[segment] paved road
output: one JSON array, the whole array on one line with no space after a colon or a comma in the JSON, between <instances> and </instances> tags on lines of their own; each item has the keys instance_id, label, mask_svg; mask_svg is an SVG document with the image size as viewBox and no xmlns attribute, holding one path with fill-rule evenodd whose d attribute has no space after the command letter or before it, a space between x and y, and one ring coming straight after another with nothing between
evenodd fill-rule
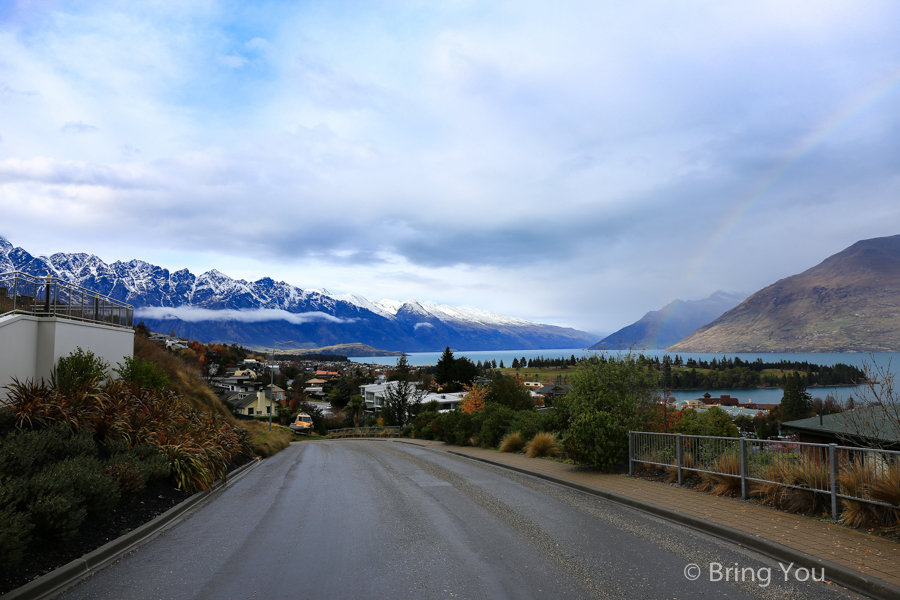
<instances>
[{"instance_id":1,"label":"paved road","mask_svg":"<svg viewBox=\"0 0 900 600\"><path fill-rule=\"evenodd\" d=\"M636 511L541 480L417 446L385 441L348 440L298 443L259 465L177 526L61 595L66 599L169 599L438 598L489 599L512 598L836 598L857 597L831 584L797 582L791 570L788 583L778 563ZM702 566L697 581L687 580L684 569L691 563ZM740 568L737 584L733 570L725 583L725 568Z\"/></svg>"}]
</instances>

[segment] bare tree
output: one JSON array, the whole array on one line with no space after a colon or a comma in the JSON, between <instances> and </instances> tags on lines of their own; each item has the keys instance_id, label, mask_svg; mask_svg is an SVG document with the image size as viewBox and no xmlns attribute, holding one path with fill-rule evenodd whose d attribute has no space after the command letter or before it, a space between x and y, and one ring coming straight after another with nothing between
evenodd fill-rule
<instances>
[{"instance_id":1,"label":"bare tree","mask_svg":"<svg viewBox=\"0 0 900 600\"><path fill-rule=\"evenodd\" d=\"M402 355L398 360L396 368L392 376L397 379L385 389L383 415L387 424L403 426L410 422L418 413L425 393L413 380L412 370L406 359L406 355Z\"/></svg>"},{"instance_id":2,"label":"bare tree","mask_svg":"<svg viewBox=\"0 0 900 600\"><path fill-rule=\"evenodd\" d=\"M860 385L859 391L845 403L845 410L833 421L832 430L840 439L857 443L864 443L868 446L881 449L890 446L896 446L900 440L900 398L894 388L895 373L891 369L891 360L884 366L877 365L872 355L871 361L864 361L862 367L865 379Z\"/></svg>"}]
</instances>

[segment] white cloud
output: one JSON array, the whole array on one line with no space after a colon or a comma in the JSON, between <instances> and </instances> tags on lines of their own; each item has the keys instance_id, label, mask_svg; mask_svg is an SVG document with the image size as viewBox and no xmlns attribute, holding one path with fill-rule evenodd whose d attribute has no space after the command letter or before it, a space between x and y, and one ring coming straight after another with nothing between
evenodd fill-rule
<instances>
[{"instance_id":1,"label":"white cloud","mask_svg":"<svg viewBox=\"0 0 900 600\"><path fill-rule=\"evenodd\" d=\"M0 25L0 109L4 116L0 161L0 234L35 252L87 251L115 260L137 258L198 272L213 267L251 280L268 275L306 287L474 306L520 317L612 331L679 296L697 298L721 288L751 291L806 268L861 238L900 232L896 155L900 155L900 97L889 81L900 59L894 28L900 9L890 3L829 2L812 13L805 2L659 3L490 4L330 6L313 10L301 4L257 6L161 2L139 8L119 3L30 5ZM804 143L824 131L822 143L797 153ZM841 113L853 117L832 128Z\"/></svg>"},{"instance_id":2,"label":"white cloud","mask_svg":"<svg viewBox=\"0 0 900 600\"><path fill-rule=\"evenodd\" d=\"M74 122L70 121L65 123L61 128L60 131L64 133L75 134L88 133L98 131L98 127L92 125L86 124L81 121Z\"/></svg>"},{"instance_id":3,"label":"white cloud","mask_svg":"<svg viewBox=\"0 0 900 600\"><path fill-rule=\"evenodd\" d=\"M296 325L319 321L324 321L341 324L353 322L357 319L344 319L320 312L293 313L279 309L254 309L242 310L228 309L216 310L186 306L181 307L153 307L139 308L135 310L135 317L154 319L178 319L188 322L215 321L234 321L252 323L274 321L286 321Z\"/></svg>"}]
</instances>

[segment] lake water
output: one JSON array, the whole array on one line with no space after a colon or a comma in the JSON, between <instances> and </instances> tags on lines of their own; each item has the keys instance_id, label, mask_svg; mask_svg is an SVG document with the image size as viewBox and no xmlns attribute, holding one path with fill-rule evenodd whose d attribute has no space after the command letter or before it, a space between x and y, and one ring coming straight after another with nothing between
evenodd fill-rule
<instances>
[{"instance_id":1,"label":"lake water","mask_svg":"<svg viewBox=\"0 0 900 600\"><path fill-rule=\"evenodd\" d=\"M740 357L744 361L754 361L759 358L766 362L791 361L806 362L829 366L840 363L861 367L865 361L886 368L890 366L893 372L900 368L900 353L741 353L678 353L682 359L706 360ZM575 356L579 358L595 352L582 349L545 349L541 350L462 351L454 351L454 357L466 356L474 362L492 360L503 361L508 368L514 359L543 357L549 359ZM715 396L726 394L739 399L742 404L751 401L759 403L779 403L783 394L782 388L754 388L748 389L702 390L680 390L672 393L679 400L700 398L706 391ZM856 386L841 387L814 387L807 389L812 397L824 398L829 394L837 398L844 399L854 394ZM408 353L407 359L410 364L416 366L435 365L443 352ZM371 364L396 365L397 357L352 357L351 361ZM664 349L650 349L641 351L644 355L661 359L666 353ZM605 353L615 355L616 351Z\"/></svg>"},{"instance_id":2,"label":"lake water","mask_svg":"<svg viewBox=\"0 0 900 600\"><path fill-rule=\"evenodd\" d=\"M900 353L879 353L875 354L859 353L744 353L740 354L728 353L678 353L683 360L690 358L708 361L715 359L740 357L744 361L754 361L759 358L766 362L777 362L781 360L807 362L829 366L840 363L861 367L864 361L872 362L873 357L876 364L887 367L892 362L895 368L900 368ZM596 352L581 349L545 349L541 350L462 351L454 351L455 357L466 356L474 362L489 360L503 361L508 368L514 358L520 359L524 357L530 359L542 356L549 359L575 356L579 358ZM435 365L443 352L417 352L407 354L408 363L415 366ZM351 357L351 361L370 364L395 365L398 357ZM641 351L644 355L661 359L666 353L664 349L649 349ZM615 355L616 351L604 353Z\"/></svg>"}]
</instances>

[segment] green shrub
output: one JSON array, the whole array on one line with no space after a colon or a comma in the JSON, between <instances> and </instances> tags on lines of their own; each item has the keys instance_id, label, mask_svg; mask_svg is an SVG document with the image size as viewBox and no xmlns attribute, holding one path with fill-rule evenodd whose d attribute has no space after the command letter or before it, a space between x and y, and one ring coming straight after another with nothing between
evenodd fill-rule
<instances>
[{"instance_id":1,"label":"green shrub","mask_svg":"<svg viewBox=\"0 0 900 600\"><path fill-rule=\"evenodd\" d=\"M66 469L71 478L74 491L76 496L85 506L89 514L103 514L116 505L121 497L121 492L115 481L106 473L104 464L96 458L85 456L78 456L61 462L54 466L59 469Z\"/></svg>"},{"instance_id":2,"label":"green shrub","mask_svg":"<svg viewBox=\"0 0 900 600\"><path fill-rule=\"evenodd\" d=\"M113 459L106 465L105 472L117 485L122 495L126 497L135 495L145 488L147 480L140 465L134 462L120 459Z\"/></svg>"},{"instance_id":3,"label":"green shrub","mask_svg":"<svg viewBox=\"0 0 900 600\"><path fill-rule=\"evenodd\" d=\"M30 536L33 526L25 514L8 505L0 505L0 555L3 559L0 563L0 572L18 565L21 561L24 553L30 540Z\"/></svg>"},{"instance_id":4,"label":"green shrub","mask_svg":"<svg viewBox=\"0 0 900 600\"><path fill-rule=\"evenodd\" d=\"M567 397L562 397L554 400L553 407L541 413L537 413L539 417L538 431L564 432L568 430L571 422L571 414L569 408L569 403Z\"/></svg>"},{"instance_id":5,"label":"green shrub","mask_svg":"<svg viewBox=\"0 0 900 600\"><path fill-rule=\"evenodd\" d=\"M487 447L493 447L498 445L501 439L509 429L511 422L517 417L517 411L506 406L488 402L480 415L481 426L479 436L482 444Z\"/></svg>"},{"instance_id":6,"label":"green shrub","mask_svg":"<svg viewBox=\"0 0 900 600\"><path fill-rule=\"evenodd\" d=\"M413 425L413 434L416 438L429 440L433 439L437 439L436 434L439 429L437 421L438 421L440 414L437 410L422 411L414 420ZM432 405L437 403L428 403Z\"/></svg>"},{"instance_id":7,"label":"green shrub","mask_svg":"<svg viewBox=\"0 0 900 600\"><path fill-rule=\"evenodd\" d=\"M538 432L543 430L542 427L544 420L542 413L538 413L533 410L518 411L509 424L508 430L519 432L524 440L528 440L534 437Z\"/></svg>"},{"instance_id":8,"label":"green shrub","mask_svg":"<svg viewBox=\"0 0 900 600\"><path fill-rule=\"evenodd\" d=\"M35 531L49 537L64 540L75 535L87 515L86 507L81 504L75 494L70 475L64 468L60 469L54 465L28 480L28 499L25 505L25 510L35 527Z\"/></svg>"},{"instance_id":9,"label":"green shrub","mask_svg":"<svg viewBox=\"0 0 900 600\"><path fill-rule=\"evenodd\" d=\"M579 463L595 465L602 469L611 469L626 459L628 448L628 434L629 428L618 423L613 416L606 412L594 411L596 412L582 414L574 419L563 442L564 449L567 454Z\"/></svg>"},{"instance_id":10,"label":"green shrub","mask_svg":"<svg viewBox=\"0 0 900 600\"><path fill-rule=\"evenodd\" d=\"M106 378L109 367L108 363L101 358L96 356L90 351L84 351L79 347L67 357L61 357L51 376L52 385L64 392L70 392L77 389L89 388Z\"/></svg>"},{"instance_id":11,"label":"green shrub","mask_svg":"<svg viewBox=\"0 0 900 600\"><path fill-rule=\"evenodd\" d=\"M73 436L65 426L59 425L54 427L32 431L17 431L0 439L0 476L14 477L27 475L40 468L47 463L77 456L96 454L96 446L90 434L86 432Z\"/></svg>"},{"instance_id":12,"label":"green shrub","mask_svg":"<svg viewBox=\"0 0 900 600\"><path fill-rule=\"evenodd\" d=\"M596 355L581 362L577 370L569 379L573 389L560 404L561 415L568 411L571 424L563 442L566 453L578 462L596 465L604 469L609 469L623 462L627 455L628 447L628 431L636 426L640 412L647 407L654 406L658 395L656 379L648 373L633 354L627 353L612 357Z\"/></svg>"},{"instance_id":13,"label":"green shrub","mask_svg":"<svg viewBox=\"0 0 900 600\"><path fill-rule=\"evenodd\" d=\"M714 436L721 437L739 437L740 432L727 413L718 407L711 407L702 411L692 409L684 409L674 426L675 432L688 435Z\"/></svg>"},{"instance_id":14,"label":"green shrub","mask_svg":"<svg viewBox=\"0 0 900 600\"><path fill-rule=\"evenodd\" d=\"M470 445L470 440L481 428L481 422L483 415L480 411L471 414L459 411L452 411L460 413L458 418L452 431L452 442L456 445L463 446Z\"/></svg>"},{"instance_id":15,"label":"green shrub","mask_svg":"<svg viewBox=\"0 0 900 600\"><path fill-rule=\"evenodd\" d=\"M115 481L124 496L134 496L143 490L148 481L159 480L168 478L170 474L170 467L168 459L158 451L156 447L145 445L130 449L124 448L114 454L105 467L106 474Z\"/></svg>"},{"instance_id":16,"label":"green shrub","mask_svg":"<svg viewBox=\"0 0 900 600\"><path fill-rule=\"evenodd\" d=\"M103 464L96 458L85 456L78 456L48 465L27 481L27 497L24 503L26 511L37 532L59 539L67 539L76 533L87 514L101 514L118 504L120 491L114 480L105 473Z\"/></svg>"},{"instance_id":17,"label":"green shrub","mask_svg":"<svg viewBox=\"0 0 900 600\"><path fill-rule=\"evenodd\" d=\"M119 363L113 370L118 374L120 380L130 382L135 384L142 389L147 389L162 390L170 386L170 380L166 373L154 363L146 360L140 357L134 357L126 356L123 363Z\"/></svg>"}]
</instances>

